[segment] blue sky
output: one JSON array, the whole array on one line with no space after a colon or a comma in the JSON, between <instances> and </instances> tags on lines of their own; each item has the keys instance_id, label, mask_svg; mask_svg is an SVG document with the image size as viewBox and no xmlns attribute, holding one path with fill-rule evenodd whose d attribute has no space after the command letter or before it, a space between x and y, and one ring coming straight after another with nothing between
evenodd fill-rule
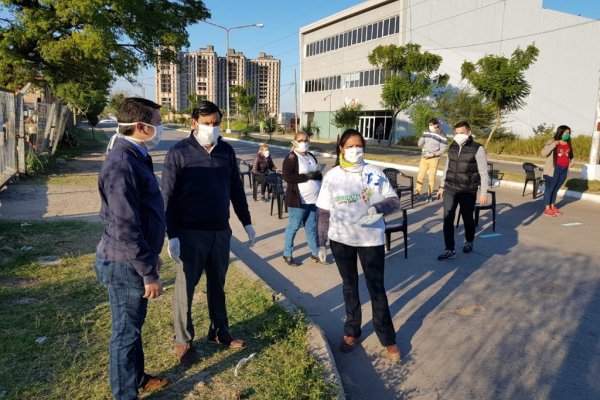
<instances>
[{"instance_id":1,"label":"blue sky","mask_svg":"<svg viewBox=\"0 0 600 400\"><path fill-rule=\"evenodd\" d=\"M212 14L210 21L226 27L260 23L264 23L264 28L247 28L230 31L230 47L242 52L249 58L256 58L259 52L264 52L281 60L281 111L293 111L294 105L293 89L290 84L294 82L294 69L298 70L299 66L298 32L301 27L340 11L363 2L362 0L305 0L301 1L273 0L242 1L238 0L205 0L205 4ZM226 37L224 30L202 23L198 23L188 28L190 35L190 52L212 44L219 55L225 55ZM590 18L600 18L600 0L543 0L544 8L553 9ZM140 72L138 79L144 86L144 91L147 98L154 99L154 68ZM123 90L133 94L142 95L141 89L133 86L123 79L119 79L112 88L116 90ZM299 72L297 70L299 86Z\"/></svg>"}]
</instances>

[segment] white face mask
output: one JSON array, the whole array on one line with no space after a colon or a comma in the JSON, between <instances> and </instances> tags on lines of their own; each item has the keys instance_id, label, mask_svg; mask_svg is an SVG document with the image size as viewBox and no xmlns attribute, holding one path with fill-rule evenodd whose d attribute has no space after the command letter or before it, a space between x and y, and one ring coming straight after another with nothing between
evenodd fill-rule
<instances>
[{"instance_id":1,"label":"white face mask","mask_svg":"<svg viewBox=\"0 0 600 400\"><path fill-rule=\"evenodd\" d=\"M162 125L154 125L142 122L140 122L144 125L148 126L153 127L155 132L153 136L148 139L144 140L140 140L129 136L130 139L138 143L142 144L149 150L157 146L161 140L163 131L164 129ZM119 126L133 126L137 124L137 122L132 123L119 123L116 129L117 137L125 137L119 133ZM110 144L111 149L113 144Z\"/></svg>"},{"instance_id":2,"label":"white face mask","mask_svg":"<svg viewBox=\"0 0 600 400\"><path fill-rule=\"evenodd\" d=\"M215 144L220 136L220 126L213 126L198 124L198 127L195 133L195 136L199 143L204 146L211 145Z\"/></svg>"},{"instance_id":3,"label":"white face mask","mask_svg":"<svg viewBox=\"0 0 600 400\"><path fill-rule=\"evenodd\" d=\"M309 143L307 142L296 142L296 150L303 153L308 151L309 147Z\"/></svg>"},{"instance_id":4,"label":"white face mask","mask_svg":"<svg viewBox=\"0 0 600 400\"><path fill-rule=\"evenodd\" d=\"M460 133L461 134L456 134L454 137L454 141L460 146L461 146L466 142L469 137L469 135Z\"/></svg>"},{"instance_id":5,"label":"white face mask","mask_svg":"<svg viewBox=\"0 0 600 400\"><path fill-rule=\"evenodd\" d=\"M269 151L264 151L263 154L264 157L267 158L269 157L270 153Z\"/></svg>"},{"instance_id":6,"label":"white face mask","mask_svg":"<svg viewBox=\"0 0 600 400\"><path fill-rule=\"evenodd\" d=\"M435 125L429 125L429 130L431 133L435 133L436 131Z\"/></svg>"},{"instance_id":7,"label":"white face mask","mask_svg":"<svg viewBox=\"0 0 600 400\"><path fill-rule=\"evenodd\" d=\"M363 148L359 147L352 147L354 148L350 148L344 149L344 155L343 155L345 160L351 163L362 163L364 158L364 155Z\"/></svg>"}]
</instances>

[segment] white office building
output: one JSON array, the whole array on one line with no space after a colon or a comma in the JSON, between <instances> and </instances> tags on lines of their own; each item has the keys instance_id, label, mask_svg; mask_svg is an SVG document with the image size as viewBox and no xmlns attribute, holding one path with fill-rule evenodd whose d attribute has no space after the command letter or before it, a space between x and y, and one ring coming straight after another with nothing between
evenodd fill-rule
<instances>
[{"instance_id":1,"label":"white office building","mask_svg":"<svg viewBox=\"0 0 600 400\"><path fill-rule=\"evenodd\" d=\"M565 124L571 126L575 134L590 134L594 131L596 106L598 101L600 72L600 21L543 8L543 0L370 0L301 28L300 33L301 116L302 124L313 123L319 127L321 137L335 138L341 131L331 124L332 114L344 104L353 101L361 103L364 111L358 128L368 138L373 138L377 126L383 122L387 138L391 134L394 142L398 137L413 133L406 115L399 115L396 121L391 120L392 113L383 109L380 102L384 74L368 62L367 56L376 46L392 44L401 46L411 42L420 44L424 50L441 55L444 61L438 73L447 73L450 77L449 85L459 88L469 85L460 78L460 69L464 60L475 61L489 54L509 56L518 47L524 48L533 43L540 49L538 61L526 72L526 78L533 88L524 108L508 115L504 122L505 127L522 136L529 136L539 124L556 125Z\"/></svg>"}]
</instances>

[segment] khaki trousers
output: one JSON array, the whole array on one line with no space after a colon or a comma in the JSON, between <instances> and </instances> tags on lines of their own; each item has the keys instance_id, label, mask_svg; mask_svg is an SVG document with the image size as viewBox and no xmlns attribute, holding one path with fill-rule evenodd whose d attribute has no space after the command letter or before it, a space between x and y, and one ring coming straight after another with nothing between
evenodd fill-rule
<instances>
[{"instance_id":1,"label":"khaki trousers","mask_svg":"<svg viewBox=\"0 0 600 400\"><path fill-rule=\"evenodd\" d=\"M432 194L434 189L435 179L437 171L437 167L439 162L439 157L434 157L429 159L422 157L420 161L419 170L417 178L417 183L415 189L417 193L421 193L421 191L425 175L428 171L428 180L429 194Z\"/></svg>"}]
</instances>

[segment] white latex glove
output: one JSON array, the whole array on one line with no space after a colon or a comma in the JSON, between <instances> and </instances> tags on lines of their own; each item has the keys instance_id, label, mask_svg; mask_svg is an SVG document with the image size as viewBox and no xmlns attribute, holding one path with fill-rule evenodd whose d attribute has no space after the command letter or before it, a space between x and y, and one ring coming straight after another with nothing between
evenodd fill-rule
<instances>
[{"instance_id":1,"label":"white latex glove","mask_svg":"<svg viewBox=\"0 0 600 400\"><path fill-rule=\"evenodd\" d=\"M248 236L249 242L249 247L253 247L255 243L256 237L256 233L252 225L250 225L252 224L244 226L244 228Z\"/></svg>"},{"instance_id":2,"label":"white latex glove","mask_svg":"<svg viewBox=\"0 0 600 400\"><path fill-rule=\"evenodd\" d=\"M170 238L168 244L168 253L171 259L177 263L181 263L180 256L180 242L178 238Z\"/></svg>"},{"instance_id":3,"label":"white latex glove","mask_svg":"<svg viewBox=\"0 0 600 400\"><path fill-rule=\"evenodd\" d=\"M320 262L322 263L326 263L327 253L326 247L319 247L318 252L318 257Z\"/></svg>"},{"instance_id":4,"label":"white latex glove","mask_svg":"<svg viewBox=\"0 0 600 400\"><path fill-rule=\"evenodd\" d=\"M371 216L376 214L378 213L376 207L374 206L370 206L372 207L369 207L367 211L367 215Z\"/></svg>"}]
</instances>

